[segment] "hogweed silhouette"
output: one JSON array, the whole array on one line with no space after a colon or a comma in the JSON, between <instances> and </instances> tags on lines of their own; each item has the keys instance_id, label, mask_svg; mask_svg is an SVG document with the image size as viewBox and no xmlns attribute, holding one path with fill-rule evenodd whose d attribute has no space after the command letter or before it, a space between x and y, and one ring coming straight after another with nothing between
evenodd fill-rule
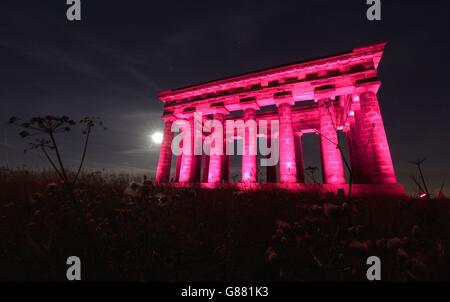
<instances>
[{"instance_id":1,"label":"hogweed silhouette","mask_svg":"<svg viewBox=\"0 0 450 302\"><path fill-rule=\"evenodd\" d=\"M45 116L32 117L26 122L17 117L11 117L7 123L15 126L23 130L19 134L22 138L30 140L27 147L24 152L35 150L41 151L50 164L54 171L63 182L65 187L71 189L76 183L83 168L88 148L90 138L95 129L105 130L107 129L99 117L85 117L77 122L67 116L58 116L49 115ZM72 179L69 175L67 167L64 163L60 146L56 138L59 135L66 134L72 131L77 126L81 126L81 134L85 137L82 150L80 162L76 171Z\"/></svg>"}]
</instances>

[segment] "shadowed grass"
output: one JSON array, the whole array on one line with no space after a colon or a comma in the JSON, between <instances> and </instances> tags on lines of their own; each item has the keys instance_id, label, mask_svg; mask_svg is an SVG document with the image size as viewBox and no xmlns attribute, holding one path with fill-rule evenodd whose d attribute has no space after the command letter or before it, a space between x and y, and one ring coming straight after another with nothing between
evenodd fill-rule
<instances>
[{"instance_id":1,"label":"shadowed grass","mask_svg":"<svg viewBox=\"0 0 450 302\"><path fill-rule=\"evenodd\" d=\"M0 174L0 280L65 280L67 257L74 255L82 258L82 280L119 281L222 281L253 280L258 281L365 280L367 257L374 255L381 257L383 280L450 280L449 235L450 206L448 201L439 201L371 199L355 200L350 204L331 196L323 198L313 195L288 193L280 190L250 192L246 193L230 190L179 190L140 184L129 186L132 176L95 173L82 175L74 196L79 207L74 206L74 201L66 196L50 172L14 171L3 169Z\"/></svg>"}]
</instances>

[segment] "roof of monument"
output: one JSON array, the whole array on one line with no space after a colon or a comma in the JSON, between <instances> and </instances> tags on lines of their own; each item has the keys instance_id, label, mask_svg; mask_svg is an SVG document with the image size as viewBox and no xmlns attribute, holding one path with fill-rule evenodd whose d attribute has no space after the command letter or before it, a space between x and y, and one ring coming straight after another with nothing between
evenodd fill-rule
<instances>
[{"instance_id":1,"label":"roof of monument","mask_svg":"<svg viewBox=\"0 0 450 302\"><path fill-rule=\"evenodd\" d=\"M377 68L385 47L387 43L379 43L372 45L363 47L355 48L353 50L329 56L326 56L309 60L298 61L296 62L245 73L220 79L183 87L171 90L166 90L159 93L158 96L162 99L166 97L173 97L187 93L195 93L201 90L210 89L218 89L226 87L226 85L238 82L273 76L277 74L281 74L295 70L310 70L330 67L334 64L351 64L356 62L361 59L370 57L374 59L375 68Z\"/></svg>"}]
</instances>

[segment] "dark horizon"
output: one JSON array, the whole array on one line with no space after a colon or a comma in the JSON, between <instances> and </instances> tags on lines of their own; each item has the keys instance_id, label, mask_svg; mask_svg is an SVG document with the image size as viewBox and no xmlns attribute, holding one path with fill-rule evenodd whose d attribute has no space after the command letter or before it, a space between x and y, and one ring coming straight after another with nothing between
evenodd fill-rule
<instances>
[{"instance_id":1,"label":"dark horizon","mask_svg":"<svg viewBox=\"0 0 450 302\"><path fill-rule=\"evenodd\" d=\"M14 116L26 118L44 114L67 115L76 119L86 116L101 116L109 130L95 135L87 160L88 169L154 175L159 147L150 145L149 134L162 128L162 104L157 97L158 92L295 62L336 54L366 45L388 42L379 69L379 77L382 82L379 99L398 179L411 194L415 186L408 176L417 170L406 161L428 156L424 169L431 192L436 194L450 169L449 114L444 87L448 80L450 42L448 38L448 2L398 1L394 3L382 1L382 21L369 22L366 18L366 1L322 1L228 1L223 4L200 1L193 3L170 1L154 4L143 1L114 2L110 1L82 2L82 22L67 22L65 1L24 1L4 1L0 4L3 14L0 24L0 78L1 120L0 166L42 168L48 166L38 153L24 154L25 142L16 134L20 131L6 125L7 118ZM320 166L319 144L312 137L304 141L305 166ZM76 165L81 147L75 134L62 141L70 166ZM450 196L450 185L444 191Z\"/></svg>"}]
</instances>

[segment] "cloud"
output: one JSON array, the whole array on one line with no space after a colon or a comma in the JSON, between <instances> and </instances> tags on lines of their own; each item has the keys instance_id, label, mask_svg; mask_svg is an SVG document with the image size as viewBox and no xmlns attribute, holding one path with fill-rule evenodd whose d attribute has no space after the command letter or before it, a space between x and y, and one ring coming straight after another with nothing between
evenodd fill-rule
<instances>
[{"instance_id":1,"label":"cloud","mask_svg":"<svg viewBox=\"0 0 450 302\"><path fill-rule=\"evenodd\" d=\"M105 74L87 59L76 54L63 51L57 48L51 48L47 46L39 45L39 47L35 46L30 46L31 44L27 44L27 46L5 39L5 40L0 41L0 46L11 50L24 56L33 61L43 62L44 63L50 65L68 68L76 72L86 75L99 78L103 78Z\"/></svg>"},{"instance_id":2,"label":"cloud","mask_svg":"<svg viewBox=\"0 0 450 302\"><path fill-rule=\"evenodd\" d=\"M149 76L144 73L140 71L134 66L131 66L133 65L126 63L124 63L119 65L120 70L125 73L129 76L137 80L146 86L150 86L153 90L157 91L162 90L159 85L149 78Z\"/></svg>"},{"instance_id":3,"label":"cloud","mask_svg":"<svg viewBox=\"0 0 450 302\"><path fill-rule=\"evenodd\" d=\"M154 153L158 151L154 148L133 148L135 149L131 149L114 152L117 154L124 155L132 155L145 154Z\"/></svg>"},{"instance_id":4,"label":"cloud","mask_svg":"<svg viewBox=\"0 0 450 302\"><path fill-rule=\"evenodd\" d=\"M148 86L157 91L162 90L160 86L145 72L141 70L145 69L150 69L154 67L149 63L149 58L142 58L136 55L133 55L113 47L105 45L96 38L92 38L89 33L83 32L83 34L76 32L70 32L66 31L66 34L79 41L80 44L83 45L103 57L107 57L111 59L115 62L117 68L124 73L145 85Z\"/></svg>"},{"instance_id":5,"label":"cloud","mask_svg":"<svg viewBox=\"0 0 450 302\"><path fill-rule=\"evenodd\" d=\"M153 120L157 119L159 121L162 113L159 111L149 112L151 111L140 111L138 112L132 112L124 113L119 115L118 118L122 120Z\"/></svg>"},{"instance_id":6,"label":"cloud","mask_svg":"<svg viewBox=\"0 0 450 302\"><path fill-rule=\"evenodd\" d=\"M151 169L147 169L139 167L134 166L126 162L118 163L120 164L115 164L103 162L96 162L91 164L89 170L107 170L108 172L119 173L123 173L123 172L132 174L136 173L143 174L149 174L151 175L155 172Z\"/></svg>"}]
</instances>

